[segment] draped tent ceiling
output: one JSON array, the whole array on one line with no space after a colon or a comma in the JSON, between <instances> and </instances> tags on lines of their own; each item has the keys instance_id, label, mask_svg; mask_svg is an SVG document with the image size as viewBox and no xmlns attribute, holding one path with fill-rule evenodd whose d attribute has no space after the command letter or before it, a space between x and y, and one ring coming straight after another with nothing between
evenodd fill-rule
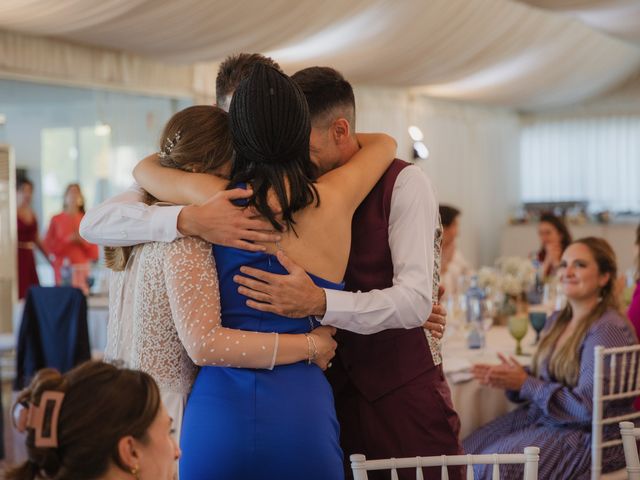
<instances>
[{"instance_id":1,"label":"draped tent ceiling","mask_svg":"<svg viewBox=\"0 0 640 480\"><path fill-rule=\"evenodd\" d=\"M0 3L0 29L140 55L150 60L172 64L178 69L204 62L217 62L229 54L242 51L270 53L289 72L309 65L330 65L342 71L352 83L411 88L432 96L526 109L534 109L575 103L610 91L640 71L640 0L189 0L17 0L5 0Z\"/></svg>"}]
</instances>

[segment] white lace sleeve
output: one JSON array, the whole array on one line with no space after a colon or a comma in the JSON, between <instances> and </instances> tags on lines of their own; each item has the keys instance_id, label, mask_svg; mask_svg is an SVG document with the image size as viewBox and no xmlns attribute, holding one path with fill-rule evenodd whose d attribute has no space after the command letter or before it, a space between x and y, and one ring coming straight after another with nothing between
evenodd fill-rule
<instances>
[{"instance_id":1,"label":"white lace sleeve","mask_svg":"<svg viewBox=\"0 0 640 480\"><path fill-rule=\"evenodd\" d=\"M194 363L201 366L218 366L248 368L273 368L277 352L278 334L252 332L226 328L221 325L219 285L210 243L194 237L189 237L173 241L164 260L164 275L173 319L179 336L188 354Z\"/></svg>"}]
</instances>

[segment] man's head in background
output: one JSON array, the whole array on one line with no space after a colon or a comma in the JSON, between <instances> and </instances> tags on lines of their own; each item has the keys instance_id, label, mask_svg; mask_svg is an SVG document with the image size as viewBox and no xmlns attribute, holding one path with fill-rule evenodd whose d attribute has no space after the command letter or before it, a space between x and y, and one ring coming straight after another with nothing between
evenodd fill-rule
<instances>
[{"instance_id":1,"label":"man's head in background","mask_svg":"<svg viewBox=\"0 0 640 480\"><path fill-rule=\"evenodd\" d=\"M241 81L249 75L254 65L261 64L269 66L281 71L280 65L271 58L257 53L242 53L229 56L220 64L216 80L216 103L219 108L228 111L233 94Z\"/></svg>"},{"instance_id":2,"label":"man's head in background","mask_svg":"<svg viewBox=\"0 0 640 480\"><path fill-rule=\"evenodd\" d=\"M439 209L441 220L443 227L443 248L450 246L454 243L459 231L459 223L458 218L461 212L457 208L447 205L440 205Z\"/></svg>"}]
</instances>

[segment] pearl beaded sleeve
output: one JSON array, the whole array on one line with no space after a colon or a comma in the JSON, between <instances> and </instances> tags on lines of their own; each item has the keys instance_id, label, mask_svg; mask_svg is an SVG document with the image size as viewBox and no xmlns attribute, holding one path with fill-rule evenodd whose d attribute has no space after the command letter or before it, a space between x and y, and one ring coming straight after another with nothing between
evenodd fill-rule
<instances>
[{"instance_id":1,"label":"pearl beaded sleeve","mask_svg":"<svg viewBox=\"0 0 640 480\"><path fill-rule=\"evenodd\" d=\"M164 260L164 274L172 315L178 335L188 354L194 363L201 366L213 366L272 369L277 352L277 333L262 333L239 330L223 327L221 321L219 285L210 244L193 236L173 241Z\"/></svg>"}]
</instances>

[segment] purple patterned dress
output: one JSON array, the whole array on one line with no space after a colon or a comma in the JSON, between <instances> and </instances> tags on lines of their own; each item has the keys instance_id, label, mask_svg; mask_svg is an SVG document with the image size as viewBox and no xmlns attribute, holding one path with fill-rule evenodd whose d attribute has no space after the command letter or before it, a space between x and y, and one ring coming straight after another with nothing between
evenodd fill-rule
<instances>
[{"instance_id":1,"label":"purple patterned dress","mask_svg":"<svg viewBox=\"0 0 640 480\"><path fill-rule=\"evenodd\" d=\"M545 363L539 377L529 376L519 391L507 391L508 398L515 402L528 402L516 410L493 421L475 431L462 442L466 453L475 454L504 453L521 453L527 445L540 447L539 479L566 480L590 479L590 453L594 362L594 347L600 345L606 348L634 345L637 341L630 322L613 310L609 310L589 328L581 348L579 377L576 387L568 387L552 379ZM622 445L604 450L602 468L606 472L624 468L625 464ZM633 398L605 404L605 416L622 415L633 411ZM501 465L501 478L523 478L523 465ZM618 425L604 427L603 441L619 438ZM480 479L491 478L491 466L475 466L476 477ZM550 327L557 316L551 316L545 328Z\"/></svg>"}]
</instances>

